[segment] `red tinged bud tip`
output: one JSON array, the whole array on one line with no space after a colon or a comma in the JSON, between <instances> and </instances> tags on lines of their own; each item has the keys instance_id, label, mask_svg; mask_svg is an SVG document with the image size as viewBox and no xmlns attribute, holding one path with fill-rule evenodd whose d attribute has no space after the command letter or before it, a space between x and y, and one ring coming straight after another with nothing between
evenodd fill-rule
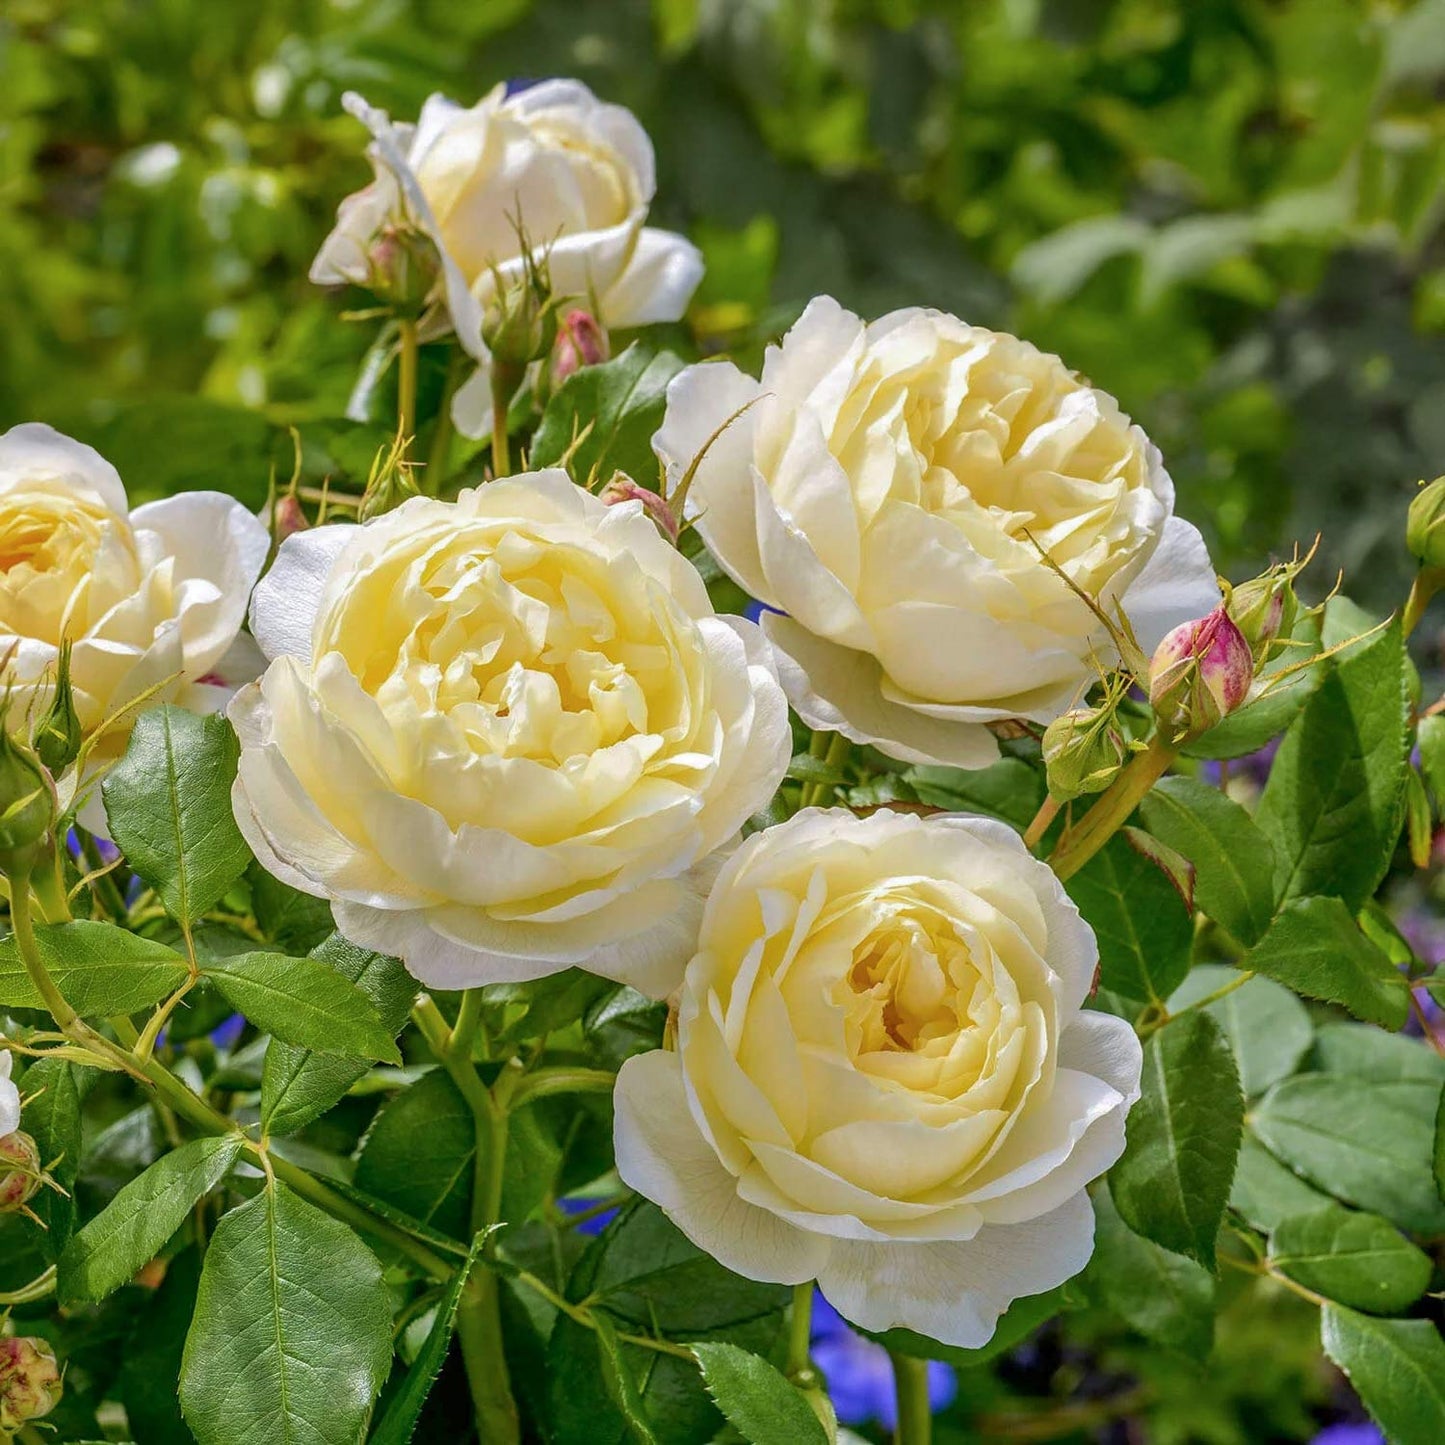
<instances>
[{"instance_id":1,"label":"red tinged bud tip","mask_svg":"<svg viewBox=\"0 0 1445 1445\"><path fill-rule=\"evenodd\" d=\"M1254 658L1249 643L1222 604L1207 616L1183 624L1167 634L1154 653L1149 670L1149 699L1157 719L1171 742L1177 743L1202 735L1243 703L1254 680Z\"/></svg>"}]
</instances>

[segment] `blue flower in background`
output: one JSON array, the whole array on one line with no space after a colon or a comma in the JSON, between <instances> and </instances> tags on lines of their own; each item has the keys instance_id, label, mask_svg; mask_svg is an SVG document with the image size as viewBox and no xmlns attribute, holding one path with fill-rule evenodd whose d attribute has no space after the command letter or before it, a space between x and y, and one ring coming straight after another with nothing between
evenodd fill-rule
<instances>
[{"instance_id":1,"label":"blue flower in background","mask_svg":"<svg viewBox=\"0 0 1445 1445\"><path fill-rule=\"evenodd\" d=\"M1313 1438L1311 1445L1387 1445L1386 1439L1376 1426L1368 1422L1354 1423L1341 1423L1328 1426Z\"/></svg>"},{"instance_id":2,"label":"blue flower in background","mask_svg":"<svg viewBox=\"0 0 1445 1445\"><path fill-rule=\"evenodd\" d=\"M228 1051L235 1047L246 1027L246 1019L240 1013L233 1013L212 1031L209 1037L217 1049Z\"/></svg>"},{"instance_id":3,"label":"blue flower in background","mask_svg":"<svg viewBox=\"0 0 1445 1445\"><path fill-rule=\"evenodd\" d=\"M574 1226L579 1234L589 1236L597 1236L616 1218L618 1210L614 1208L603 1212ZM581 1214L592 1208L601 1201L584 1197L565 1197L556 1201L563 1212L569 1216Z\"/></svg>"},{"instance_id":4,"label":"blue flower in background","mask_svg":"<svg viewBox=\"0 0 1445 1445\"><path fill-rule=\"evenodd\" d=\"M811 1354L814 1363L822 1373L839 1421L849 1427L876 1421L890 1430L896 1425L896 1403L892 1364L884 1347L855 1333L821 1294L814 1293ZM937 1361L928 1363L929 1402L936 1412L951 1403L958 1392L954 1369Z\"/></svg>"}]
</instances>

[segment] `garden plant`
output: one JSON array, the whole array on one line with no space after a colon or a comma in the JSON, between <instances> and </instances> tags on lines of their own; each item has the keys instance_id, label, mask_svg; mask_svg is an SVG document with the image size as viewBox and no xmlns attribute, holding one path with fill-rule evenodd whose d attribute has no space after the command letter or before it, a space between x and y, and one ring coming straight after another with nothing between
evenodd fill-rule
<instances>
[{"instance_id":1,"label":"garden plant","mask_svg":"<svg viewBox=\"0 0 1445 1445\"><path fill-rule=\"evenodd\" d=\"M684 315L705 275L697 245L653 223L654 151L635 116L574 80L550 78L393 117L353 92L358 185L317 247L310 279L333 292L331 325L370 329L350 411L389 414L364 470L316 479L299 429L259 516L226 493L192 488L134 507L111 460L35 417L0 434L0 863L9 927L0 947L0 1441L319 1445L420 1442L818 1445L855 1438L830 1394L839 1335L889 1361L887 1416L901 1445L929 1443L941 1384L988 1368L1059 1320L1103 1310L1164 1349L1207 1355L1216 1304L1242 1282L1313 1313L1320 1347L1390 1442L1445 1441L1445 1358L1438 1307L1445 1222L1444 994L1377 895L1428 865L1445 794L1445 705L1424 688L1406 645L1445 580L1445 478L1421 485L1394 539L1414 584L1371 610L1317 561L1311 536L1256 576L1220 577L1199 530L1177 512L1168 459L1112 397L1047 349L942 310L923 283L913 305L868 317L819 294L759 358L682 360L657 332ZM1232 785L1268 752L1267 780L1244 798Z\"/></svg>"}]
</instances>

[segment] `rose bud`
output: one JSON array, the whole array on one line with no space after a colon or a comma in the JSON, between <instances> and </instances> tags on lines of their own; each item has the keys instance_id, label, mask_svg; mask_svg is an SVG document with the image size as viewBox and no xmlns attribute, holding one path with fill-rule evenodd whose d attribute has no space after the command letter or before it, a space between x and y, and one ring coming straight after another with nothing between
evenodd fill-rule
<instances>
[{"instance_id":1,"label":"rose bud","mask_svg":"<svg viewBox=\"0 0 1445 1445\"><path fill-rule=\"evenodd\" d=\"M1254 677L1254 659L1249 644L1223 604L1205 617L1180 625L1166 635L1154 653L1149 670L1149 699L1160 726L1170 742L1177 744L1202 735L1245 701Z\"/></svg>"},{"instance_id":2,"label":"rose bud","mask_svg":"<svg viewBox=\"0 0 1445 1445\"><path fill-rule=\"evenodd\" d=\"M550 372L552 386L556 387L582 367L594 365L609 359L610 351L608 336L594 316L586 309L576 308L567 313L561 321L552 353Z\"/></svg>"},{"instance_id":3,"label":"rose bud","mask_svg":"<svg viewBox=\"0 0 1445 1445\"><path fill-rule=\"evenodd\" d=\"M279 546L287 537L308 529L311 525L298 497L291 491L277 498L270 514L270 523L275 545Z\"/></svg>"},{"instance_id":4,"label":"rose bud","mask_svg":"<svg viewBox=\"0 0 1445 1445\"><path fill-rule=\"evenodd\" d=\"M49 709L35 730L31 743L40 761L52 776L58 775L76 759L83 741L83 730L75 707L71 676L71 642L67 639L61 642L54 695Z\"/></svg>"},{"instance_id":5,"label":"rose bud","mask_svg":"<svg viewBox=\"0 0 1445 1445\"><path fill-rule=\"evenodd\" d=\"M424 309L437 281L441 268L437 247L429 237L406 224L391 223L382 227L367 254L369 288L399 316L416 316Z\"/></svg>"},{"instance_id":6,"label":"rose bud","mask_svg":"<svg viewBox=\"0 0 1445 1445\"><path fill-rule=\"evenodd\" d=\"M0 711L0 871L11 877L28 876L40 847L53 827L56 811L54 784L33 750L17 741L6 726L7 718Z\"/></svg>"},{"instance_id":7,"label":"rose bud","mask_svg":"<svg viewBox=\"0 0 1445 1445\"><path fill-rule=\"evenodd\" d=\"M8 1433L17 1431L28 1422L47 1416L61 1400L63 1392L62 1374L48 1342L38 1338L5 1336L0 1338L0 1429Z\"/></svg>"},{"instance_id":8,"label":"rose bud","mask_svg":"<svg viewBox=\"0 0 1445 1445\"><path fill-rule=\"evenodd\" d=\"M1085 794L1099 792L1109 785L1128 759L1130 748L1111 707L1082 707L1072 709L1053 721L1045 730L1042 742L1049 794L1061 803Z\"/></svg>"},{"instance_id":9,"label":"rose bud","mask_svg":"<svg viewBox=\"0 0 1445 1445\"><path fill-rule=\"evenodd\" d=\"M1410 505L1407 517L1406 540L1410 552L1424 565L1437 568L1445 567L1445 475L1422 486Z\"/></svg>"},{"instance_id":10,"label":"rose bud","mask_svg":"<svg viewBox=\"0 0 1445 1445\"><path fill-rule=\"evenodd\" d=\"M494 272L494 292L483 313L481 335L495 362L509 368L523 368L549 354L557 334L557 299L552 295L550 277L545 260L537 262L529 251L524 253L522 274L510 279Z\"/></svg>"},{"instance_id":11,"label":"rose bud","mask_svg":"<svg viewBox=\"0 0 1445 1445\"><path fill-rule=\"evenodd\" d=\"M27 1134L18 1131L0 1138L0 1214L16 1213L23 1209L39 1190L44 1180L38 1148L33 1138Z\"/></svg>"},{"instance_id":12,"label":"rose bud","mask_svg":"<svg viewBox=\"0 0 1445 1445\"><path fill-rule=\"evenodd\" d=\"M679 522L668 502L659 494L644 487L620 471L615 473L599 494L599 499L608 506L630 501L641 502L644 511L666 538L676 544L680 531Z\"/></svg>"}]
</instances>

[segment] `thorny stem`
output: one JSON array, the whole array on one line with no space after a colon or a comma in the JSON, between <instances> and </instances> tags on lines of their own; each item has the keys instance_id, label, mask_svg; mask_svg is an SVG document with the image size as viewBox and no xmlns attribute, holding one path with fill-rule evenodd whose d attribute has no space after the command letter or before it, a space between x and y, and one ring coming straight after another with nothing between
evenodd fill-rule
<instances>
[{"instance_id":1,"label":"thorny stem","mask_svg":"<svg viewBox=\"0 0 1445 1445\"><path fill-rule=\"evenodd\" d=\"M1100 797L1078 825L1064 836L1049 859L1050 866L1061 880L1068 879L1087 863L1125 822L1143 797L1174 761L1177 751L1156 735L1145 750L1137 755Z\"/></svg>"}]
</instances>

